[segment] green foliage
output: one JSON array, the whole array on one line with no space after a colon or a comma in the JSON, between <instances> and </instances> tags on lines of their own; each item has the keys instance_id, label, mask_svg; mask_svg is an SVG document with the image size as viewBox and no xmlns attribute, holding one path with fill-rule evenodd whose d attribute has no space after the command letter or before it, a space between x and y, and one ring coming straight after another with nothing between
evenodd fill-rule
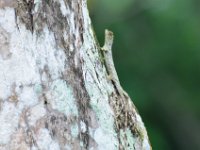
<instances>
[{"instance_id":1,"label":"green foliage","mask_svg":"<svg viewBox=\"0 0 200 150\"><path fill-rule=\"evenodd\" d=\"M104 29L108 28L114 32L115 36L113 52L116 66L121 83L131 96L135 104L138 108L148 129L150 138L154 149L159 150L168 149L185 150L189 149L192 150L200 149L200 118L199 120L200 112L200 93L200 35L200 0L140 0L108 1L104 0L94 3L91 15L100 43L104 42Z\"/></svg>"}]
</instances>

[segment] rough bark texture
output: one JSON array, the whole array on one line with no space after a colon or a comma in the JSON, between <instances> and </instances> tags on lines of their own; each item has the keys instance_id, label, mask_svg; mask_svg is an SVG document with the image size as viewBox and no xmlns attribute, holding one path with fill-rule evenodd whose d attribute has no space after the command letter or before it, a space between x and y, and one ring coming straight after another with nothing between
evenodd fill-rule
<instances>
[{"instance_id":1,"label":"rough bark texture","mask_svg":"<svg viewBox=\"0 0 200 150\"><path fill-rule=\"evenodd\" d=\"M105 66L101 59L100 49L95 39L87 9L86 0L0 0L0 150L66 150L91 149L113 150L118 149L143 150L147 150L151 149L148 141L147 133L140 117L136 111L129 97L120 95L113 84L107 77Z\"/></svg>"}]
</instances>

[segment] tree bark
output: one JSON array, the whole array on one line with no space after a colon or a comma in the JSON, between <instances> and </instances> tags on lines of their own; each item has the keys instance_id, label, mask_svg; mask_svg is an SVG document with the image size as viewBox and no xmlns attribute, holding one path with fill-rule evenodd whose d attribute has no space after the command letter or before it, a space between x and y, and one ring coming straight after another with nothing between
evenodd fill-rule
<instances>
[{"instance_id":1,"label":"tree bark","mask_svg":"<svg viewBox=\"0 0 200 150\"><path fill-rule=\"evenodd\" d=\"M69 150L88 149L113 150L118 149L143 150L147 150L151 149L145 128L141 119L130 99L127 95L120 95L112 81L107 78L107 74L104 62L102 61L100 49L94 35L85 0L0 0L0 150Z\"/></svg>"}]
</instances>

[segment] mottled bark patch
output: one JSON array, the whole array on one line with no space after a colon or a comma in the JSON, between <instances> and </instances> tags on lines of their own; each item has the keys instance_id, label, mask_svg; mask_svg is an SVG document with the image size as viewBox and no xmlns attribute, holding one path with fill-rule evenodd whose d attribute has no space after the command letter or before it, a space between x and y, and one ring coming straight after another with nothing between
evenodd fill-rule
<instances>
[{"instance_id":1,"label":"mottled bark patch","mask_svg":"<svg viewBox=\"0 0 200 150\"><path fill-rule=\"evenodd\" d=\"M34 0L18 0L17 3L17 7L15 9L17 19L21 20L19 21L23 23L24 23L24 24L28 30L32 31L33 33L33 16L32 11L34 7Z\"/></svg>"},{"instance_id":2,"label":"mottled bark patch","mask_svg":"<svg viewBox=\"0 0 200 150\"><path fill-rule=\"evenodd\" d=\"M72 149L80 149L79 140L78 134L79 134L78 122L78 118L75 116L66 116L63 114L59 112L52 109L53 108L48 108L48 114L44 116L44 117L37 121L36 125L34 128L34 133L37 136L42 128L46 128L49 132L50 136L51 136L52 140L55 140L59 142L59 145L61 149L65 149L66 145ZM37 139L36 140L37 142Z\"/></svg>"},{"instance_id":3,"label":"mottled bark patch","mask_svg":"<svg viewBox=\"0 0 200 150\"><path fill-rule=\"evenodd\" d=\"M0 0L0 8L9 7L16 7L17 5L17 0Z\"/></svg>"},{"instance_id":4,"label":"mottled bark patch","mask_svg":"<svg viewBox=\"0 0 200 150\"><path fill-rule=\"evenodd\" d=\"M10 48L10 34L4 29L0 26L0 55L4 60L9 58L10 56L11 58L12 53L11 55Z\"/></svg>"},{"instance_id":5,"label":"mottled bark patch","mask_svg":"<svg viewBox=\"0 0 200 150\"><path fill-rule=\"evenodd\" d=\"M62 14L60 8L60 3L56 1L52 0L47 0L49 1L43 1L40 3L33 6L35 8L31 8L35 11L32 12L33 16L33 24L34 30L35 32L40 33L40 31L42 31L45 26L48 26L49 30L54 32L55 34L55 36L59 36L63 35L63 31L68 25L67 21L63 15ZM38 5L36 10L35 6Z\"/></svg>"}]
</instances>

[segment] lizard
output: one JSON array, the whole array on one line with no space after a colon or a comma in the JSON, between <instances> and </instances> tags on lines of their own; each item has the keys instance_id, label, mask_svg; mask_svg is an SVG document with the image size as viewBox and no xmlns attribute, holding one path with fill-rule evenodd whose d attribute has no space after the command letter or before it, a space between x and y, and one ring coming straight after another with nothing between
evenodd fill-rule
<instances>
[{"instance_id":1,"label":"lizard","mask_svg":"<svg viewBox=\"0 0 200 150\"><path fill-rule=\"evenodd\" d=\"M105 32L105 39L103 47L100 49L103 51L103 55L105 63L106 70L108 75L108 79L111 80L112 83L114 87L116 92L121 98L122 99L117 102L118 104L118 106L116 105L118 111L117 112L117 117L123 114L122 111L126 111L124 115L125 121L125 126L127 126L128 122L127 118L128 118L127 110L129 109L129 106L133 106L136 109L134 105L129 102L131 102L130 98L126 92L125 92L120 84L119 77L118 79L117 71L116 71L113 59L112 51L112 47L114 38L114 36L113 32L106 29ZM127 102L129 103L127 106Z\"/></svg>"},{"instance_id":2,"label":"lizard","mask_svg":"<svg viewBox=\"0 0 200 150\"><path fill-rule=\"evenodd\" d=\"M110 31L106 29L105 32L105 39L103 47L101 47L101 49L103 53L103 57L105 64L106 70L108 74L108 79L110 79L113 83L114 86L116 90L119 95L119 96L124 97L122 96L128 97L128 95L123 89L120 84L119 78L118 77L117 72L115 68L114 61L113 62L112 48L114 37L113 32Z\"/></svg>"}]
</instances>

